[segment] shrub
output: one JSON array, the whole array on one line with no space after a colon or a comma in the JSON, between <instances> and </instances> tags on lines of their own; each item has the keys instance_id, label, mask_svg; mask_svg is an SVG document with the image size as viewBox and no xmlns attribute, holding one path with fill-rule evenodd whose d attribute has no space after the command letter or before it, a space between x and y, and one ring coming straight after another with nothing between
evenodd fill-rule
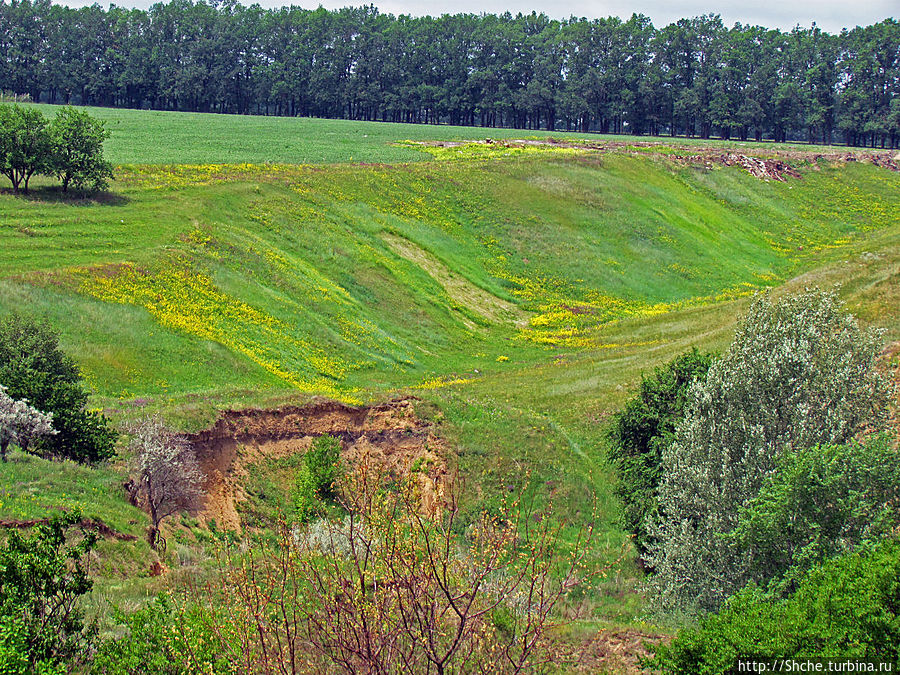
<instances>
[{"instance_id":1,"label":"shrub","mask_svg":"<svg viewBox=\"0 0 900 675\"><path fill-rule=\"evenodd\" d=\"M78 598L91 590L92 585L84 565L95 542L95 535L76 527L81 515L75 512L51 517L48 522L41 524L26 538L14 530L9 532L6 545L0 549L0 673L43 673L66 672L64 665L85 652L91 635L84 627L82 614L77 604Z\"/></svg>"},{"instance_id":2,"label":"shrub","mask_svg":"<svg viewBox=\"0 0 900 675\"><path fill-rule=\"evenodd\" d=\"M663 450L661 482L658 493L660 514L649 532L658 539L648 557L656 572L649 585L657 608L666 611L713 610L748 581L748 557L727 534L737 528L741 505L757 496L764 478L775 469L777 457L787 450L801 451L819 444L843 444L866 426L878 426L884 418L889 392L887 381L873 368L881 346L878 333L861 331L853 317L845 313L835 295L814 289L774 304L766 295L754 300L728 351L711 365L705 381L693 388L685 419L678 425L674 441Z\"/></svg>"},{"instance_id":3,"label":"shrub","mask_svg":"<svg viewBox=\"0 0 900 675\"><path fill-rule=\"evenodd\" d=\"M303 462L297 473L294 483L293 500L295 519L302 524L308 522L322 511L322 498L333 497L333 486L340 474L340 455L341 445L340 440L329 435L323 435L316 438L303 458Z\"/></svg>"},{"instance_id":4,"label":"shrub","mask_svg":"<svg viewBox=\"0 0 900 675\"><path fill-rule=\"evenodd\" d=\"M705 616L696 627L683 630L669 645L660 647L652 665L664 673L691 675L731 672L736 658L853 657L885 659L896 664L900 658L900 540L893 538L873 547L834 558L811 570L801 578L796 593L787 598L772 598L753 585L731 598L718 614Z\"/></svg>"},{"instance_id":5,"label":"shrub","mask_svg":"<svg viewBox=\"0 0 900 675\"><path fill-rule=\"evenodd\" d=\"M769 584L773 592L782 593L792 591L801 575L824 559L855 549L865 542L877 541L890 534L900 523L900 453L887 435L878 435L862 443L854 442L839 446L817 446L808 450L787 449L778 459L774 473L765 480L758 495L741 508L738 526L731 535L736 546L748 557L748 576L761 585Z\"/></svg>"},{"instance_id":6,"label":"shrub","mask_svg":"<svg viewBox=\"0 0 900 675\"><path fill-rule=\"evenodd\" d=\"M218 632L199 616L197 612L177 604L168 596L161 594L141 609L127 614L118 609L114 610L114 617L124 633L103 641L98 647L90 672L105 675L142 675L146 673L165 675L177 675L200 672L212 674L236 672L229 664L230 660L221 650L223 646Z\"/></svg>"},{"instance_id":7,"label":"shrub","mask_svg":"<svg viewBox=\"0 0 900 675\"><path fill-rule=\"evenodd\" d=\"M663 448L671 442L677 425L683 418L690 388L695 382L704 380L712 360L712 354L703 354L694 348L655 370L651 375L643 376L638 392L624 404L623 410L616 415L607 435L610 445L610 457L617 463L620 481L615 490L623 503L624 510L623 517L625 528L634 535L634 542L639 552L643 553L647 549L648 539L645 523L657 512L656 494Z\"/></svg>"},{"instance_id":8,"label":"shrub","mask_svg":"<svg viewBox=\"0 0 900 675\"><path fill-rule=\"evenodd\" d=\"M61 107L48 127L52 155L49 164L49 170L61 180L63 192L71 185L77 188L105 189L108 185L108 180L113 176L111 164L103 159L103 143L110 135L103 122L92 117L88 113L69 106Z\"/></svg>"},{"instance_id":9,"label":"shrub","mask_svg":"<svg viewBox=\"0 0 900 675\"><path fill-rule=\"evenodd\" d=\"M11 398L6 392L6 388L0 383L0 458L3 462L7 461L7 447L12 443L26 451L37 441L43 437L57 433L52 426L52 414L44 413L32 407L24 400L17 401Z\"/></svg>"},{"instance_id":10,"label":"shrub","mask_svg":"<svg viewBox=\"0 0 900 675\"><path fill-rule=\"evenodd\" d=\"M47 322L39 322L21 315L14 314L0 320L0 384L7 386L7 393L14 399L26 399L35 409L52 414L53 426L58 433L44 438L27 450L45 456L66 458L81 462L92 463L110 458L115 454L114 446L117 435L102 414L86 409L89 393L83 388L81 376L74 362L59 349L58 336Z\"/></svg>"}]
</instances>

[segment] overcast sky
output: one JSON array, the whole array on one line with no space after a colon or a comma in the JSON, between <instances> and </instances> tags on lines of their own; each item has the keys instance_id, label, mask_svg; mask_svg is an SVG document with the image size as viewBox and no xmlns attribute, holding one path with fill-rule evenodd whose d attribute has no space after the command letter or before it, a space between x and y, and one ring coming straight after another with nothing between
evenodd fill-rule
<instances>
[{"instance_id":1,"label":"overcast sky","mask_svg":"<svg viewBox=\"0 0 900 675\"><path fill-rule=\"evenodd\" d=\"M464 12L481 13L524 12L543 12L554 18L565 18L571 15L593 18L615 15L626 19L636 12L649 16L655 26L660 27L678 19L712 12L720 14L727 27L739 22L774 28L790 29L797 25L808 27L813 22L828 32L839 32L841 28L872 24L899 14L897 0L763 0L757 3L750 0L635 0L457 0L382 0L373 2L382 12L395 14L430 15ZM291 4L313 9L321 5L330 9L351 5L370 4L365 0L311 0L303 1L259 0L262 7L274 7ZM153 4L153 0L119 0L115 5L146 8ZM65 0L61 3L74 7L92 4L97 0Z\"/></svg>"}]
</instances>

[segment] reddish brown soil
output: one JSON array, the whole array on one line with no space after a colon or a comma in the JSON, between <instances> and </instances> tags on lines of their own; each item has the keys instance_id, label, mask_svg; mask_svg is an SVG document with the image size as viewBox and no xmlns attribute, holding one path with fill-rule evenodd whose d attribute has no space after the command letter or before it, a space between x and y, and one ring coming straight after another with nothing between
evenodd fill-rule
<instances>
[{"instance_id":1,"label":"reddish brown soil","mask_svg":"<svg viewBox=\"0 0 900 675\"><path fill-rule=\"evenodd\" d=\"M447 470L443 442L435 435L431 426L416 417L412 399L401 399L366 407L353 407L335 401L325 400L300 407L290 406L267 410L224 411L212 427L188 437L194 448L203 471L207 477L205 488L206 499L199 515L205 519L215 518L217 525L239 531L241 524L236 505L245 497L240 484L254 464L269 458L283 458L296 453L304 453L316 437L327 434L342 440L342 458L351 465L365 459L396 475L405 474L416 460L422 460L423 470L419 474L428 508L433 506Z\"/></svg>"}]
</instances>

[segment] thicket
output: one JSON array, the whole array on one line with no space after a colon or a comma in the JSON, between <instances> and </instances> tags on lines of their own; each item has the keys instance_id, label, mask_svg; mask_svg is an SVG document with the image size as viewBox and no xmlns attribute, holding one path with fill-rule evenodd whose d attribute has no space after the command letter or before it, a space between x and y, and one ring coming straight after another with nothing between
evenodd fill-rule
<instances>
[{"instance_id":1,"label":"thicket","mask_svg":"<svg viewBox=\"0 0 900 675\"><path fill-rule=\"evenodd\" d=\"M11 675L38 673L45 675L61 675L69 671L69 665L76 659L85 655L92 633L85 625L78 599L93 588L86 569L96 536L79 526L80 514L73 512L51 517L48 522L39 524L27 538L14 530L8 531L6 544L0 550L0 672Z\"/></svg>"},{"instance_id":2,"label":"thicket","mask_svg":"<svg viewBox=\"0 0 900 675\"><path fill-rule=\"evenodd\" d=\"M15 194L21 189L27 194L30 180L35 174L55 177L61 182L63 193L71 186L80 189L102 190L106 188L113 174L111 164L104 160L102 152L103 141L110 136L102 121L94 119L86 112L67 106L60 108L49 122L37 108L16 105L0 104L0 170L11 182Z\"/></svg>"},{"instance_id":3,"label":"thicket","mask_svg":"<svg viewBox=\"0 0 900 675\"><path fill-rule=\"evenodd\" d=\"M656 516L658 506L656 495L659 483L663 449L672 442L677 424L683 419L691 388L695 382L704 380L713 358L711 354L704 354L694 348L648 374L643 376L638 390L634 396L627 400L622 410L615 415L607 434L610 445L609 454L616 464L619 476L616 492L623 503L623 523L626 529L634 535L634 544L642 555L653 542L647 533L646 523Z\"/></svg>"},{"instance_id":4,"label":"thicket","mask_svg":"<svg viewBox=\"0 0 900 675\"><path fill-rule=\"evenodd\" d=\"M845 312L835 293L811 290L775 303L766 295L758 297L738 326L733 343L711 366L704 381L693 388L684 420L678 425L673 442L662 451L662 479L658 491L659 513L649 529L656 542L647 556L656 571L650 581L655 603L661 610L689 612L713 610L752 578L753 554L727 536L738 528L742 505L758 496L767 477L775 470L779 457L789 452L804 452L818 445L846 443L866 428L878 428L885 418L889 399L889 383L874 367L881 348L880 333L861 330L853 316Z\"/></svg>"},{"instance_id":5,"label":"thicket","mask_svg":"<svg viewBox=\"0 0 900 675\"><path fill-rule=\"evenodd\" d=\"M73 360L61 351L57 334L46 321L40 322L24 315L12 314L0 320L0 384L6 388L6 394L17 401L26 400L31 407L52 416L52 426L56 434L46 434L23 445L22 449L45 457L71 459L78 462L93 463L111 458L115 453L114 444L118 436L103 413L87 409L88 394L79 371Z\"/></svg>"},{"instance_id":6,"label":"thicket","mask_svg":"<svg viewBox=\"0 0 900 675\"><path fill-rule=\"evenodd\" d=\"M341 443L339 439L326 434L316 438L304 456L294 481L293 500L294 516L298 523L307 523L314 517L321 514L323 509L323 500L334 496L334 486L340 475L340 457Z\"/></svg>"},{"instance_id":7,"label":"thicket","mask_svg":"<svg viewBox=\"0 0 900 675\"><path fill-rule=\"evenodd\" d=\"M728 600L721 612L703 618L697 627L682 631L669 645L660 647L653 668L669 675L710 675L731 672L737 658L833 657L878 658L900 666L900 539L890 538L876 545L871 545L829 560L805 574L799 582L796 592L785 598L774 597L751 585Z\"/></svg>"},{"instance_id":8,"label":"thicket","mask_svg":"<svg viewBox=\"0 0 900 675\"><path fill-rule=\"evenodd\" d=\"M235 1L156 3L148 10L93 6L76 8L42 0L0 1L0 40L6 57L0 63L0 83L35 100L140 108L331 117L355 119L629 133L768 138L778 141L798 138L829 142L840 135L847 143L896 146L900 140L900 24L894 19L832 35L816 27L781 30L738 24L728 29L717 14L684 19L657 29L647 17L553 20L542 14L456 14L432 18L381 14L373 5L339 10L247 7Z\"/></svg>"}]
</instances>

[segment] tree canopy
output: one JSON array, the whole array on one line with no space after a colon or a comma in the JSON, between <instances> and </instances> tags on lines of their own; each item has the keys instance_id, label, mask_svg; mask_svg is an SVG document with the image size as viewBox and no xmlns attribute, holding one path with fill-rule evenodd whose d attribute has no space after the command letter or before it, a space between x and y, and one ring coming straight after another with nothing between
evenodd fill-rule
<instances>
[{"instance_id":1,"label":"tree canopy","mask_svg":"<svg viewBox=\"0 0 900 675\"><path fill-rule=\"evenodd\" d=\"M383 14L372 5L338 10L246 7L235 0L216 2L181 0L155 4L148 10L93 6L73 8L43 0L0 0L0 44L6 57L0 65L0 83L36 101L226 113L293 115L375 120L611 132L809 140L896 145L900 142L900 24L894 19L832 35L814 26L787 32L740 24L727 28L717 14L686 18L658 29L637 13L625 21L618 18L553 20L542 14L455 14L436 18Z\"/></svg>"}]
</instances>

